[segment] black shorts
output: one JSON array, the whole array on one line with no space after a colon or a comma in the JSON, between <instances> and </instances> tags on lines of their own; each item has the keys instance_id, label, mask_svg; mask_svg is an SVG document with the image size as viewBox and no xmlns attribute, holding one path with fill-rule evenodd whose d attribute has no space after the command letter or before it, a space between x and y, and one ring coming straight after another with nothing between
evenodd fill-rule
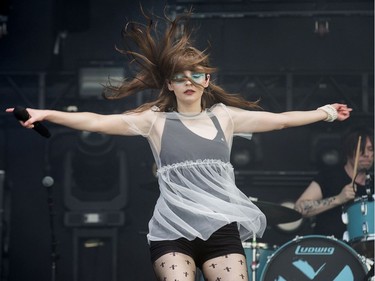
<instances>
[{"instance_id":1,"label":"black shorts","mask_svg":"<svg viewBox=\"0 0 375 281\"><path fill-rule=\"evenodd\" d=\"M158 258L168 253L175 252L183 253L193 258L198 268L201 268L203 263L210 259L229 254L237 253L240 254L245 255L244 251L237 227L237 223L231 223L219 229L210 236L208 240L205 241L199 238L195 238L194 240L190 241L185 238L180 238L176 240L164 241L150 241L150 248L151 260L153 264Z\"/></svg>"}]
</instances>

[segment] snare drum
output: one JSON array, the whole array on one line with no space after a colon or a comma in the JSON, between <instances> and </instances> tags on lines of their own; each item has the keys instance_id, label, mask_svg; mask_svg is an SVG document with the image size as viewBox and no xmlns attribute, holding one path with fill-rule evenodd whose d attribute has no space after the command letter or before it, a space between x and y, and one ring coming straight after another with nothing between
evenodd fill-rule
<instances>
[{"instance_id":1,"label":"snare drum","mask_svg":"<svg viewBox=\"0 0 375 281\"><path fill-rule=\"evenodd\" d=\"M374 201L369 201L367 197L361 198L356 198L353 203L348 206L345 211L347 215L347 223L348 241L360 254L364 255L369 258L373 258L374 256Z\"/></svg>"},{"instance_id":2,"label":"snare drum","mask_svg":"<svg viewBox=\"0 0 375 281\"><path fill-rule=\"evenodd\" d=\"M298 237L280 247L271 257L268 261L261 276L261 281L326 281L330 280L339 281L354 281L363 280L367 272L367 268L362 257L346 244L332 237L316 235L309 235L311 236Z\"/></svg>"},{"instance_id":3,"label":"snare drum","mask_svg":"<svg viewBox=\"0 0 375 281\"><path fill-rule=\"evenodd\" d=\"M246 256L249 279L249 281L257 281L260 280L261 275L269 257L276 251L277 246L272 246L266 243L262 243L254 242L256 243L246 242L242 242ZM255 271L255 279L253 280L253 271ZM253 254L255 251L255 260Z\"/></svg>"}]
</instances>

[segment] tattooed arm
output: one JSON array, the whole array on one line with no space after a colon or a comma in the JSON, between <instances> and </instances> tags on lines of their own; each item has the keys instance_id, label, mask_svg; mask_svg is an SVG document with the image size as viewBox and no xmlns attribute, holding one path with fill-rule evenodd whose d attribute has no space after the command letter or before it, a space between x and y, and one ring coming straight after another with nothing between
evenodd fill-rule
<instances>
[{"instance_id":1,"label":"tattooed arm","mask_svg":"<svg viewBox=\"0 0 375 281\"><path fill-rule=\"evenodd\" d=\"M322 192L320 186L316 181L312 181L304 192L296 202L295 209L301 213L303 217L310 217L319 214L335 207L343 204L354 198L355 194L353 188L351 184L344 186L342 190L338 195L326 198L323 198Z\"/></svg>"}]
</instances>

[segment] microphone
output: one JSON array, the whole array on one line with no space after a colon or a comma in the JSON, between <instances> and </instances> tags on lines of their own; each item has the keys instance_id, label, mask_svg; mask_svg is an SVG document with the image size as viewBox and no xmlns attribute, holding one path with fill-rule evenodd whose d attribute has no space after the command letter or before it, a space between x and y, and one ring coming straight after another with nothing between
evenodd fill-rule
<instances>
[{"instance_id":1,"label":"microphone","mask_svg":"<svg viewBox=\"0 0 375 281\"><path fill-rule=\"evenodd\" d=\"M15 117L19 120L24 122L31 118L31 117L26 109L20 106L16 106L14 109L13 113ZM51 135L49 131L42 123L38 122L34 122L33 125L34 125L33 129L37 132L44 137L49 138Z\"/></svg>"}]
</instances>

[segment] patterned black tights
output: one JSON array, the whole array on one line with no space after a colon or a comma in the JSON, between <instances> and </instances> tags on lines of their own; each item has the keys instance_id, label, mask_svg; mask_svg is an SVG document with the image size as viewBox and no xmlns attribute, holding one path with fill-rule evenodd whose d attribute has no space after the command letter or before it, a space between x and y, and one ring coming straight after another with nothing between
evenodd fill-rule
<instances>
[{"instance_id":1,"label":"patterned black tights","mask_svg":"<svg viewBox=\"0 0 375 281\"><path fill-rule=\"evenodd\" d=\"M202 270L206 281L248 281L248 275L245 257L240 254L231 254L211 259L204 263ZM196 266L194 260L189 256L181 253L174 252L165 255L156 260L153 266L158 281L195 281L196 271Z\"/></svg>"}]
</instances>

